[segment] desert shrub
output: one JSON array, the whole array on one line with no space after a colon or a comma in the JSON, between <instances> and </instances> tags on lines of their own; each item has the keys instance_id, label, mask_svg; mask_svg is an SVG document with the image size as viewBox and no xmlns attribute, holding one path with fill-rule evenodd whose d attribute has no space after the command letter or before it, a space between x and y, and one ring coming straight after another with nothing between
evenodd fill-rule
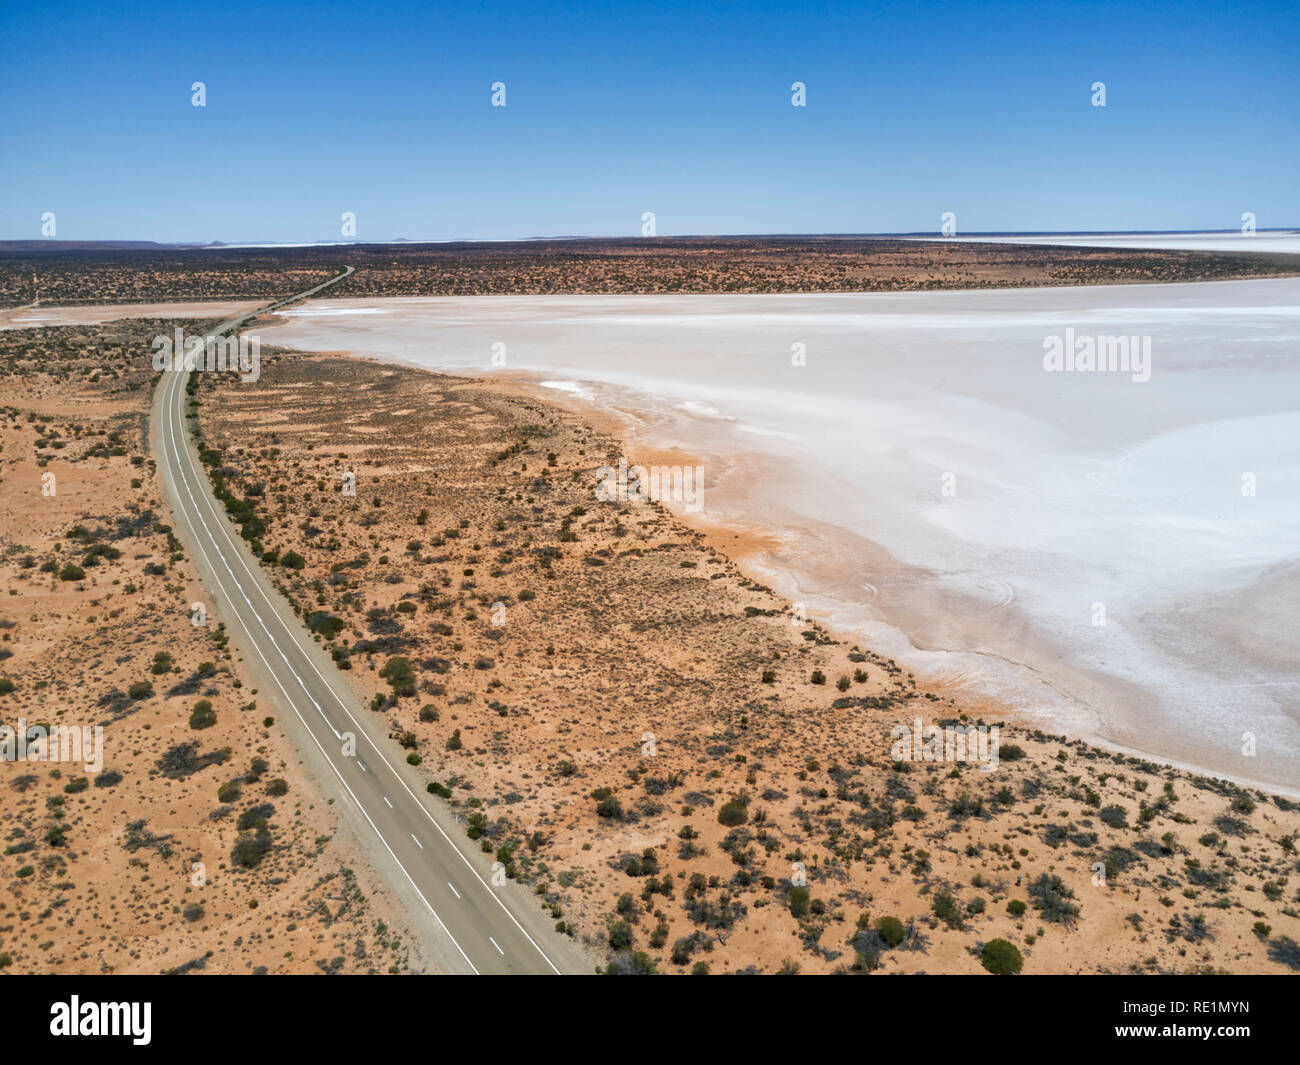
<instances>
[{"instance_id":1,"label":"desert shrub","mask_svg":"<svg viewBox=\"0 0 1300 1065\"><path fill-rule=\"evenodd\" d=\"M696 946L696 938L694 934L674 941L671 953L671 959L674 964L685 965L689 960Z\"/></svg>"},{"instance_id":2,"label":"desert shrub","mask_svg":"<svg viewBox=\"0 0 1300 1065\"><path fill-rule=\"evenodd\" d=\"M904 927L897 918L890 916L885 916L878 919L875 923L875 929L889 948L896 948L902 943L906 935Z\"/></svg>"},{"instance_id":3,"label":"desert shrub","mask_svg":"<svg viewBox=\"0 0 1300 1065\"><path fill-rule=\"evenodd\" d=\"M1098 817L1102 822L1110 827L1118 829L1124 829L1128 827L1127 812L1123 807L1116 804L1111 804L1099 810Z\"/></svg>"},{"instance_id":4,"label":"desert shrub","mask_svg":"<svg viewBox=\"0 0 1300 1065\"><path fill-rule=\"evenodd\" d=\"M1023 966L1023 958L1019 949L1005 939L993 939L986 943L981 952L981 962L986 970L997 975L1007 975L1018 974Z\"/></svg>"},{"instance_id":5,"label":"desert shrub","mask_svg":"<svg viewBox=\"0 0 1300 1065\"><path fill-rule=\"evenodd\" d=\"M1013 899L1008 902L1007 907L1008 913L1017 917L1021 916L1027 911L1027 906L1024 901L1017 899Z\"/></svg>"},{"instance_id":6,"label":"desert shrub","mask_svg":"<svg viewBox=\"0 0 1300 1065\"><path fill-rule=\"evenodd\" d=\"M626 950L632 945L632 935L630 925L625 921L616 921L611 924L608 931L608 942L611 949L619 951Z\"/></svg>"},{"instance_id":7,"label":"desert shrub","mask_svg":"<svg viewBox=\"0 0 1300 1065\"><path fill-rule=\"evenodd\" d=\"M199 730L209 728L216 724L216 714L209 700L203 699L196 703L189 717L189 724L192 729Z\"/></svg>"},{"instance_id":8,"label":"desert shrub","mask_svg":"<svg viewBox=\"0 0 1300 1065\"><path fill-rule=\"evenodd\" d=\"M797 918L803 918L808 914L810 898L808 887L796 886L790 889L788 904L791 914Z\"/></svg>"},{"instance_id":9,"label":"desert shrub","mask_svg":"<svg viewBox=\"0 0 1300 1065\"><path fill-rule=\"evenodd\" d=\"M644 951L636 951L629 954L622 955L612 960L605 970L605 975L653 975L657 971L654 961Z\"/></svg>"},{"instance_id":10,"label":"desert shrub","mask_svg":"<svg viewBox=\"0 0 1300 1065\"><path fill-rule=\"evenodd\" d=\"M748 818L747 804L742 800L736 799L722 805L719 810L718 817L718 823L728 827L735 827L745 824Z\"/></svg>"},{"instance_id":11,"label":"desert shrub","mask_svg":"<svg viewBox=\"0 0 1300 1065\"><path fill-rule=\"evenodd\" d=\"M1269 959L1294 971L1300 971L1300 944L1290 937L1286 936L1280 936L1270 942L1268 952Z\"/></svg>"},{"instance_id":12,"label":"desert shrub","mask_svg":"<svg viewBox=\"0 0 1300 1065\"><path fill-rule=\"evenodd\" d=\"M150 697L155 693L152 684L148 681L139 681L131 684L128 689L128 694L131 699L136 700L141 700Z\"/></svg>"},{"instance_id":13,"label":"desert shrub","mask_svg":"<svg viewBox=\"0 0 1300 1065\"><path fill-rule=\"evenodd\" d=\"M939 891L932 899L932 911L937 918L950 928L959 929L964 925L955 897L947 891Z\"/></svg>"},{"instance_id":14,"label":"desert shrub","mask_svg":"<svg viewBox=\"0 0 1300 1065\"><path fill-rule=\"evenodd\" d=\"M66 564L59 572L58 576L61 581L75 581L82 580L85 575L82 568L72 564Z\"/></svg>"},{"instance_id":15,"label":"desert shrub","mask_svg":"<svg viewBox=\"0 0 1300 1065\"><path fill-rule=\"evenodd\" d=\"M415 681L415 673L408 658L401 656L391 657L379 673L382 678L388 681L393 690L394 695L398 697L414 695L416 690Z\"/></svg>"},{"instance_id":16,"label":"desert shrub","mask_svg":"<svg viewBox=\"0 0 1300 1065\"><path fill-rule=\"evenodd\" d=\"M331 615L326 611L316 611L307 616L307 625L310 630L324 635L328 639L332 639L344 629L346 624L342 619Z\"/></svg>"},{"instance_id":17,"label":"desert shrub","mask_svg":"<svg viewBox=\"0 0 1300 1065\"><path fill-rule=\"evenodd\" d=\"M257 828L265 828L267 823L274 814L274 806L268 803L262 803L249 808L242 813L238 820L237 827L241 831Z\"/></svg>"},{"instance_id":18,"label":"desert shrub","mask_svg":"<svg viewBox=\"0 0 1300 1065\"><path fill-rule=\"evenodd\" d=\"M1072 926L1080 912L1080 907L1071 901L1074 897L1073 893L1057 876L1042 873L1028 888L1034 908L1039 910L1046 921Z\"/></svg>"},{"instance_id":19,"label":"desert shrub","mask_svg":"<svg viewBox=\"0 0 1300 1065\"><path fill-rule=\"evenodd\" d=\"M245 868L256 867L271 847L271 837L268 829L261 828L254 832L245 832L240 835L232 849L231 860L235 865Z\"/></svg>"}]
</instances>

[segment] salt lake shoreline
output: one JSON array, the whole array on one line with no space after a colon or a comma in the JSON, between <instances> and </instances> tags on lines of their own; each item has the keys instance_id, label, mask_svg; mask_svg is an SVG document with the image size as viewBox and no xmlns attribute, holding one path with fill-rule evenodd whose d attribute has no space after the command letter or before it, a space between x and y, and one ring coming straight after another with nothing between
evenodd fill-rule
<instances>
[{"instance_id":1,"label":"salt lake shoreline","mask_svg":"<svg viewBox=\"0 0 1300 1065\"><path fill-rule=\"evenodd\" d=\"M531 401L565 410L617 438L630 465L656 463L695 464L700 457L683 447L652 444L644 440L645 412L632 404L619 404L607 395L597 398L590 382L560 382L541 372L503 371L488 375L449 368L437 369L398 359L339 349L312 352L385 366L396 365L493 386L527 397ZM1078 715L1028 714L982 693L966 691L938 677L914 670L920 684L953 701L969 715L995 723L1002 721L1087 743L1100 749L1141 759L1192 774L1219 779L1270 794L1300 800L1300 788L1251 777L1156 751L1117 742L1092 728L1080 727ZM778 528L759 528L710 513L695 514L669 502L675 520L700 533L744 571L769 584L790 603L796 601L781 585L784 579L797 579L797 574L766 557L770 548L788 543ZM837 639L861 645L887 657L896 657L862 632L837 620L833 612L810 607L806 613ZM732 474L744 472L751 457L735 454L729 457ZM260 327L273 329L287 323L282 318ZM901 639L914 646L911 636L901 629L896 630ZM728 537L745 545L741 551L727 545Z\"/></svg>"},{"instance_id":2,"label":"salt lake shoreline","mask_svg":"<svg viewBox=\"0 0 1300 1065\"><path fill-rule=\"evenodd\" d=\"M1285 491L1220 518L1222 474L1184 456L1220 453L1228 430L1283 490L1293 475L1286 440L1294 438L1294 290L1300 282L1282 280L905 294L761 296L442 297L320 301L291 313L292 325L267 340L303 350L339 352L486 380L510 377L544 400L612 416L630 452L701 453L710 469L710 515L751 535L804 540L795 558L751 557L746 564L787 599L938 686L960 689L982 672L985 687L962 700L982 713L1009 711L1017 721L1267 789L1292 791L1296 724L1292 651L1271 635L1285 629L1295 568L1286 534L1297 518ZM1134 385L1075 375L1067 386L1022 361L1027 340L1079 319L1103 331L1113 317L1129 331L1155 332L1164 349L1156 381ZM1060 549L1057 481L1073 492L1062 502L1091 521L1096 502L1109 507L1109 521L1132 525L1166 556L1148 577L1146 559L1096 549L1106 525ZM922 514L939 501L923 488L935 469L963 469L965 501L959 509ZM796 378L780 374L782 338L819 329L809 340L817 365ZM1076 612L1084 599L1110 601L1117 624L1094 638ZM726 484L741 484L759 458L768 464L757 491L727 507ZM1260 772L1242 771L1235 738L1250 730L1260 736ZM1080 437L1125 460L1068 465ZM1018 523L1027 491L1029 530L986 545L989 523ZM1209 516L1216 539L1165 542ZM945 428L956 412L948 453L937 457L924 434ZM488 362L490 339L510 351L509 370ZM989 473L995 491L981 500L978 479ZM1035 536L1054 552L1034 557ZM1135 571L1151 585L1125 586ZM857 466L836 473L842 454ZM1115 481L1133 464L1140 477ZM1025 452L1040 468L1021 468Z\"/></svg>"}]
</instances>

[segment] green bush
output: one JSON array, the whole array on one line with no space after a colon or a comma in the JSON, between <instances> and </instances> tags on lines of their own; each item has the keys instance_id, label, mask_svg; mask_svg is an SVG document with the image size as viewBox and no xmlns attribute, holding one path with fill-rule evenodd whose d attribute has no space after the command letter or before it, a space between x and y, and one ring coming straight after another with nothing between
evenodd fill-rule
<instances>
[{"instance_id":1,"label":"green bush","mask_svg":"<svg viewBox=\"0 0 1300 1065\"><path fill-rule=\"evenodd\" d=\"M810 894L807 887L796 886L791 888L789 895L789 910L794 917L799 918L806 916L809 910Z\"/></svg>"},{"instance_id":2,"label":"green bush","mask_svg":"<svg viewBox=\"0 0 1300 1065\"><path fill-rule=\"evenodd\" d=\"M75 565L67 564L60 570L58 575L60 580L65 581L78 581L83 579L85 575L83 569Z\"/></svg>"},{"instance_id":3,"label":"green bush","mask_svg":"<svg viewBox=\"0 0 1300 1065\"><path fill-rule=\"evenodd\" d=\"M1018 948L1006 940L1001 938L991 940L985 944L981 952L981 960L984 967L988 972L998 975L1011 975L1020 973L1023 965L1023 958Z\"/></svg>"},{"instance_id":4,"label":"green bush","mask_svg":"<svg viewBox=\"0 0 1300 1065\"><path fill-rule=\"evenodd\" d=\"M1013 899L1008 902L1007 909L1010 914L1017 917L1021 916L1026 912L1027 908L1026 903L1018 899Z\"/></svg>"},{"instance_id":5,"label":"green bush","mask_svg":"<svg viewBox=\"0 0 1300 1065\"><path fill-rule=\"evenodd\" d=\"M932 911L937 918L950 928L959 929L964 926L956 900L952 894L945 891L940 891L932 898Z\"/></svg>"},{"instance_id":6,"label":"green bush","mask_svg":"<svg viewBox=\"0 0 1300 1065\"><path fill-rule=\"evenodd\" d=\"M196 702L189 718L189 724L192 729L199 730L209 728L216 724L216 714L209 700L204 699Z\"/></svg>"},{"instance_id":7,"label":"green bush","mask_svg":"<svg viewBox=\"0 0 1300 1065\"><path fill-rule=\"evenodd\" d=\"M396 656L389 659L385 666L380 670L379 675L390 683L396 697L415 695L416 690L414 670L409 660L402 656Z\"/></svg>"},{"instance_id":8,"label":"green bush","mask_svg":"<svg viewBox=\"0 0 1300 1065\"><path fill-rule=\"evenodd\" d=\"M718 815L718 823L728 827L735 827L745 824L748 819L747 805L743 800L737 799L724 804L720 809Z\"/></svg>"},{"instance_id":9,"label":"green bush","mask_svg":"<svg viewBox=\"0 0 1300 1065\"><path fill-rule=\"evenodd\" d=\"M889 948L896 948L902 943L906 936L904 926L897 918L890 916L885 916L878 919L875 923L875 928Z\"/></svg>"}]
</instances>

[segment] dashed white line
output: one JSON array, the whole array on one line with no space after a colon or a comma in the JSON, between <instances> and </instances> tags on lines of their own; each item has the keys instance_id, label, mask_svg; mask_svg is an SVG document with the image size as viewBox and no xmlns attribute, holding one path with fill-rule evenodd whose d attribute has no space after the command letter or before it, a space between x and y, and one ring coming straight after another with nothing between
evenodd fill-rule
<instances>
[{"instance_id":1,"label":"dashed white line","mask_svg":"<svg viewBox=\"0 0 1300 1065\"><path fill-rule=\"evenodd\" d=\"M449 888L455 895L458 900L461 896L454 886L454 885L449 882L446 884Z\"/></svg>"},{"instance_id":2,"label":"dashed white line","mask_svg":"<svg viewBox=\"0 0 1300 1065\"><path fill-rule=\"evenodd\" d=\"M492 944L497 950L504 958L505 954L501 947L497 944L494 938L489 934L489 940Z\"/></svg>"},{"instance_id":3,"label":"dashed white line","mask_svg":"<svg viewBox=\"0 0 1300 1065\"><path fill-rule=\"evenodd\" d=\"M410 837L422 851L424 849L418 838L413 834L415 833L410 833Z\"/></svg>"},{"instance_id":4,"label":"dashed white line","mask_svg":"<svg viewBox=\"0 0 1300 1065\"><path fill-rule=\"evenodd\" d=\"M393 803L389 800L387 796L383 796L383 799L390 809L393 809Z\"/></svg>"}]
</instances>

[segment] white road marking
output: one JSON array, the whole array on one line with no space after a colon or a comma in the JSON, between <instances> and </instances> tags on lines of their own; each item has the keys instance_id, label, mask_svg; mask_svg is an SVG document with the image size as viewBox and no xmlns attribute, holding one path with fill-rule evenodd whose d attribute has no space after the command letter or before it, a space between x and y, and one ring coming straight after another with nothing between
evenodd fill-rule
<instances>
[{"instance_id":1,"label":"white road marking","mask_svg":"<svg viewBox=\"0 0 1300 1065\"><path fill-rule=\"evenodd\" d=\"M460 894L452 884L448 881L447 885L452 892L456 895L457 899L461 898Z\"/></svg>"},{"instance_id":2,"label":"white road marking","mask_svg":"<svg viewBox=\"0 0 1300 1065\"><path fill-rule=\"evenodd\" d=\"M493 937L489 935L489 940L492 944L503 957L505 956L504 952L500 946L498 945Z\"/></svg>"},{"instance_id":3,"label":"white road marking","mask_svg":"<svg viewBox=\"0 0 1300 1065\"><path fill-rule=\"evenodd\" d=\"M422 850L424 849L418 838L411 832L410 836L417 846Z\"/></svg>"},{"instance_id":4,"label":"white road marking","mask_svg":"<svg viewBox=\"0 0 1300 1065\"><path fill-rule=\"evenodd\" d=\"M390 809L393 809L393 803L389 800L387 796L383 796L383 799Z\"/></svg>"}]
</instances>

